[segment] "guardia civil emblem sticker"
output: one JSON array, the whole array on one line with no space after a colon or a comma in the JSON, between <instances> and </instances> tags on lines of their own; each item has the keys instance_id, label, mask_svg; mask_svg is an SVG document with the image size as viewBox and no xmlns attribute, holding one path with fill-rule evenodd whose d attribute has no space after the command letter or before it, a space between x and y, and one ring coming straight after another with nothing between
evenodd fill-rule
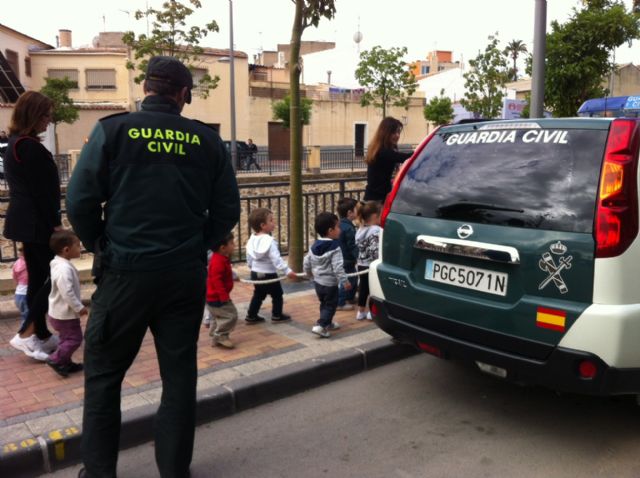
<instances>
[{"instance_id":1,"label":"guardia civil emblem sticker","mask_svg":"<svg viewBox=\"0 0 640 478\"><path fill-rule=\"evenodd\" d=\"M569 290L562 276L563 271L571 269L572 255L567 255L567 247L559 241L550 245L549 252L544 252L539 262L539 266L541 270L547 273L547 277L539 284L539 290L542 290L551 283L555 285L561 294L566 294Z\"/></svg>"}]
</instances>

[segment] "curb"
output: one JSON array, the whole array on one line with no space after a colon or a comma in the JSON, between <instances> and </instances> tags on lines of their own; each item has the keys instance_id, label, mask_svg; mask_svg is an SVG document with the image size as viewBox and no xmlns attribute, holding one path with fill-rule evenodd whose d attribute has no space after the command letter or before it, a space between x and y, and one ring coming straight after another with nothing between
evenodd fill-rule
<instances>
[{"instance_id":1,"label":"curb","mask_svg":"<svg viewBox=\"0 0 640 478\"><path fill-rule=\"evenodd\" d=\"M412 346L394 343L389 339L382 339L356 348L349 348L322 356L287 365L246 377L235 379L222 386L217 386L198 392L197 397L196 424L200 425L216 420L341 379L417 354L417 350ZM81 460L80 445L81 431L74 426L63 430L54 430L35 438L31 437L14 443L6 444L0 452L0 476L25 477L44 472L51 472L77 463ZM153 422L157 409L157 404L149 404L123 413L122 420L120 448L125 449L153 440Z\"/></svg>"}]
</instances>

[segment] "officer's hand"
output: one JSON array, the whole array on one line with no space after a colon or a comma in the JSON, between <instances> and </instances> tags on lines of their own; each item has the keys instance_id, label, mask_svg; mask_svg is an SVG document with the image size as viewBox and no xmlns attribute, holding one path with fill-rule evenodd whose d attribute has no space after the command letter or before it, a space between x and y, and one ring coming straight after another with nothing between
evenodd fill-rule
<instances>
[{"instance_id":1,"label":"officer's hand","mask_svg":"<svg viewBox=\"0 0 640 478\"><path fill-rule=\"evenodd\" d=\"M293 271L292 271L287 274L287 277L292 280L297 280L297 274Z\"/></svg>"},{"instance_id":2,"label":"officer's hand","mask_svg":"<svg viewBox=\"0 0 640 478\"><path fill-rule=\"evenodd\" d=\"M79 313L80 317L84 317L88 316L89 312L87 308L85 306Z\"/></svg>"},{"instance_id":3,"label":"officer's hand","mask_svg":"<svg viewBox=\"0 0 640 478\"><path fill-rule=\"evenodd\" d=\"M352 284L348 281L343 284L344 290L348 291L352 289Z\"/></svg>"}]
</instances>

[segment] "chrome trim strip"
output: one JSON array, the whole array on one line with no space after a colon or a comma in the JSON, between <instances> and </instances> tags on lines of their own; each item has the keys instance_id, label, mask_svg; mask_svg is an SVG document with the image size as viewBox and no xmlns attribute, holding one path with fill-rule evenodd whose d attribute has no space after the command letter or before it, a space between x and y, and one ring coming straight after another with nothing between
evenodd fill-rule
<instances>
[{"instance_id":1,"label":"chrome trim strip","mask_svg":"<svg viewBox=\"0 0 640 478\"><path fill-rule=\"evenodd\" d=\"M520 261L518 250L513 247L480 242L457 239L433 236L421 235L416 238L414 247L418 249L460 256L471 257L483 260L519 265Z\"/></svg>"}]
</instances>

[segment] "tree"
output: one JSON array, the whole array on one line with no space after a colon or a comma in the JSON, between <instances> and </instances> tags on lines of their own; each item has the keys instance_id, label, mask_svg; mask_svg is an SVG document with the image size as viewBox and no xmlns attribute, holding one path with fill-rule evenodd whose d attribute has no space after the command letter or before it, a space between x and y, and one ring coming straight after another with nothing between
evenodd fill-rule
<instances>
[{"instance_id":1,"label":"tree","mask_svg":"<svg viewBox=\"0 0 640 478\"><path fill-rule=\"evenodd\" d=\"M375 45L371 50L363 51L360 56L360 61L355 72L355 78L366 90L361 99L361 106L367 106L371 104L375 107L382 109L382 116L385 117L388 105L407 107L409 98L417 88L417 80L403 59L407 52L407 47L393 47L387 50Z\"/></svg>"},{"instance_id":2,"label":"tree","mask_svg":"<svg viewBox=\"0 0 640 478\"><path fill-rule=\"evenodd\" d=\"M302 122L300 86L300 77L302 69L300 54L300 50L302 35L307 28L311 26L317 27L322 18L331 19L335 16L335 0L291 0L295 6L295 10L290 43L289 71L290 77L290 163L291 171L290 194L290 218L289 264L294 270L301 271L304 251L303 230L304 230L302 184Z\"/></svg>"},{"instance_id":3,"label":"tree","mask_svg":"<svg viewBox=\"0 0 640 478\"><path fill-rule=\"evenodd\" d=\"M69 124L75 123L79 116L78 109L69 96L69 90L77 88L77 83L66 77L62 79L56 78L45 78L45 85L41 88L40 93L50 98L53 102L53 115L52 122L54 126L55 154L59 154L59 145L57 131L57 125L63 122Z\"/></svg>"},{"instance_id":4,"label":"tree","mask_svg":"<svg viewBox=\"0 0 640 478\"><path fill-rule=\"evenodd\" d=\"M445 96L444 95L444 89L441 89L439 97L433 97L424 108L424 118L432 122L437 125L444 125L450 123L454 117L454 112L451 99Z\"/></svg>"},{"instance_id":5,"label":"tree","mask_svg":"<svg viewBox=\"0 0 640 478\"><path fill-rule=\"evenodd\" d=\"M285 128L290 129L290 95L287 95L284 99L276 102L272 106L273 118L282 121ZM308 125L310 122L311 113L313 101L308 98L301 98L301 120L303 125Z\"/></svg>"},{"instance_id":6,"label":"tree","mask_svg":"<svg viewBox=\"0 0 640 478\"><path fill-rule=\"evenodd\" d=\"M517 62L518 57L522 54L526 54L528 51L526 45L520 40L513 40L508 43L504 50L504 54L512 59L513 65L509 73L512 81L517 81L518 77Z\"/></svg>"},{"instance_id":7,"label":"tree","mask_svg":"<svg viewBox=\"0 0 640 478\"><path fill-rule=\"evenodd\" d=\"M588 99L605 96L609 93L602 84L604 79L616 68L611 54L616 47L640 37L640 15L628 12L620 0L588 0L580 10L574 8L571 16L564 25L554 20L551 24L551 32L547 34L545 88L545 106L550 109L555 117L575 116L581 104ZM529 62L528 66L529 72L531 67Z\"/></svg>"},{"instance_id":8,"label":"tree","mask_svg":"<svg viewBox=\"0 0 640 478\"><path fill-rule=\"evenodd\" d=\"M129 46L134 53L134 58L127 61L127 68L133 71L137 68L140 73L133 80L139 84L144 80L148 59L153 56L158 55L172 56L184 63L193 71L201 64L200 56L204 51L199 42L211 32L219 31L216 21L212 21L203 27L193 26L187 27L186 22L187 18L194 13L194 9L183 3L173 0L163 2L162 10L151 8L135 11L135 19L153 17L151 33L137 36L131 31L125 33L122 38L124 43ZM219 80L218 76L213 76L206 72L198 77L196 83L198 94L204 98L208 96L210 90L215 89ZM201 8L201 2L197 0L187 0L195 8Z\"/></svg>"},{"instance_id":9,"label":"tree","mask_svg":"<svg viewBox=\"0 0 640 478\"><path fill-rule=\"evenodd\" d=\"M488 37L489 41L484 52L479 52L475 59L469 61L471 70L464 74L466 92L465 96L460 102L466 109L484 118L496 118L502 110L504 93L504 87L509 77L505 57L498 47L497 34Z\"/></svg>"}]
</instances>

